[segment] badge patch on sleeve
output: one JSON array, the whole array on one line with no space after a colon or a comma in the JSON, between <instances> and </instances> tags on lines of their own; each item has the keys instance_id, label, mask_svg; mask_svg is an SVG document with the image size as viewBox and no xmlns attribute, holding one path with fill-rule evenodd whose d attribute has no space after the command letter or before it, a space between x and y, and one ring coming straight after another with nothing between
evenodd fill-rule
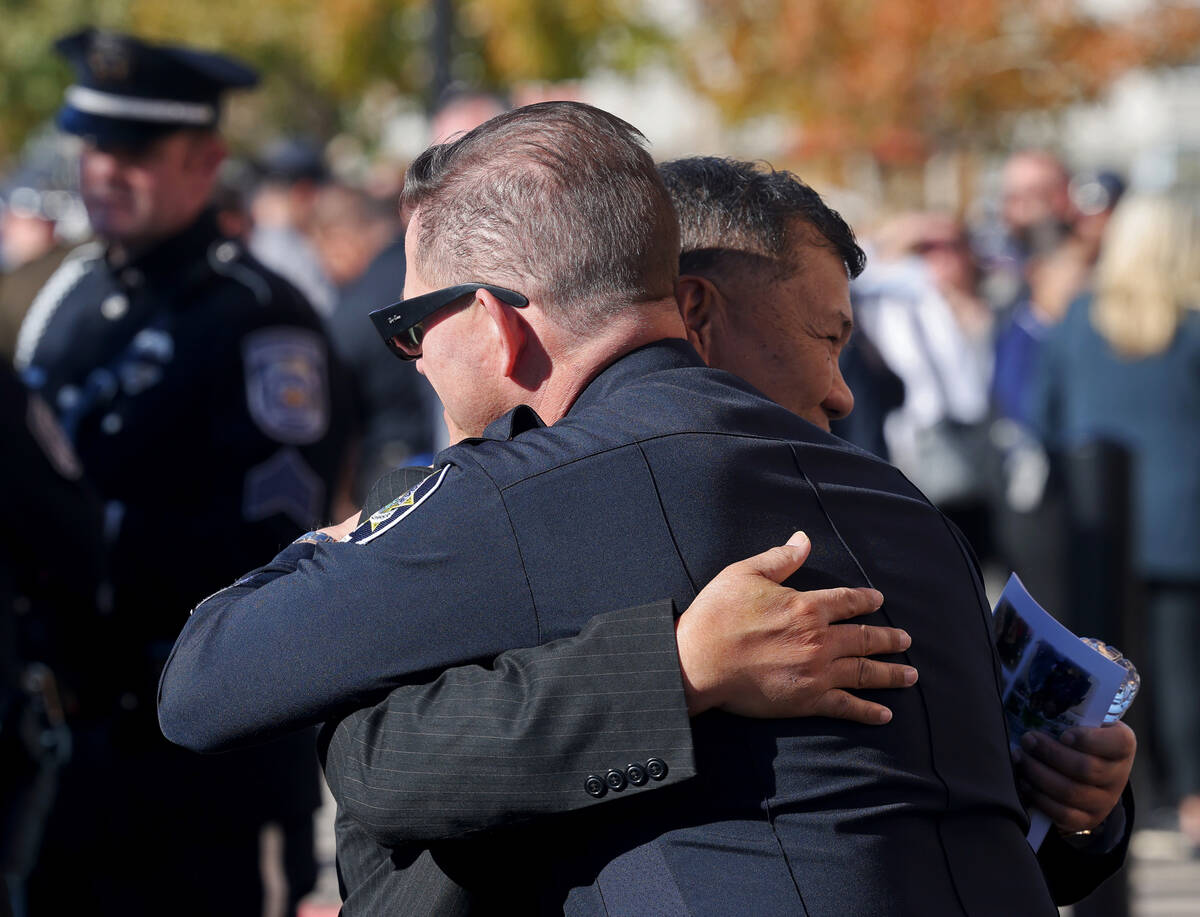
<instances>
[{"instance_id":1,"label":"badge patch on sleeve","mask_svg":"<svg viewBox=\"0 0 1200 917\"><path fill-rule=\"evenodd\" d=\"M348 536L347 540L360 545L368 543L385 532L412 513L437 490L451 466L447 465L404 493L392 500L362 523Z\"/></svg>"},{"instance_id":2,"label":"badge patch on sleeve","mask_svg":"<svg viewBox=\"0 0 1200 917\"><path fill-rule=\"evenodd\" d=\"M302 528L309 528L317 522L325 496L325 485L296 449L284 447L264 462L248 470L243 485L243 518L248 521L259 521L277 514L284 514Z\"/></svg>"},{"instance_id":3,"label":"badge patch on sleeve","mask_svg":"<svg viewBox=\"0 0 1200 917\"><path fill-rule=\"evenodd\" d=\"M317 332L301 328L273 327L248 334L243 341L247 403L251 419L267 436L279 442L294 445L306 445L319 440L327 431L330 413L325 346Z\"/></svg>"}]
</instances>

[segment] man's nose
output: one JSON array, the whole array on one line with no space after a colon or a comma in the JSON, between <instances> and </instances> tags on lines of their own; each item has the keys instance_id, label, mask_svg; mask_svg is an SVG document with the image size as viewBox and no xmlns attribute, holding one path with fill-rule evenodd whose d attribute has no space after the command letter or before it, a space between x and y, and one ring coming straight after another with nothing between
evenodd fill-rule
<instances>
[{"instance_id":1,"label":"man's nose","mask_svg":"<svg viewBox=\"0 0 1200 917\"><path fill-rule=\"evenodd\" d=\"M121 165L121 160L117 152L98 149L91 149L85 154L84 165L85 172L89 177L96 178L110 179L119 172Z\"/></svg>"},{"instance_id":2,"label":"man's nose","mask_svg":"<svg viewBox=\"0 0 1200 917\"><path fill-rule=\"evenodd\" d=\"M854 407L854 396L842 375L840 367L836 362L830 389L821 405L822 408L831 421L841 419L849 415Z\"/></svg>"}]
</instances>

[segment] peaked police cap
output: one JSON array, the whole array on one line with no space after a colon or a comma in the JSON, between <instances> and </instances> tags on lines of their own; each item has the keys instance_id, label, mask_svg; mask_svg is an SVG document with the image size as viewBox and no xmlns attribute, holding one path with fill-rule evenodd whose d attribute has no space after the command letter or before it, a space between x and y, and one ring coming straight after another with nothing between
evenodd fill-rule
<instances>
[{"instance_id":1,"label":"peaked police cap","mask_svg":"<svg viewBox=\"0 0 1200 917\"><path fill-rule=\"evenodd\" d=\"M88 138L100 145L141 146L168 132L188 127L211 128L218 123L222 93L231 89L252 87L258 83L258 74L245 64L224 55L181 46L149 43L130 35L87 28L58 39L54 49L70 62L76 73L76 82L66 90L57 121L62 130Z\"/></svg>"}]
</instances>

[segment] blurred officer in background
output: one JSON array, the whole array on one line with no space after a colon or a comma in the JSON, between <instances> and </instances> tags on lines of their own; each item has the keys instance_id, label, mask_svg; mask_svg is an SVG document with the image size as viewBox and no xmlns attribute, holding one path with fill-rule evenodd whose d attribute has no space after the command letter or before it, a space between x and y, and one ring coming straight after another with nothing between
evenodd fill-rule
<instances>
[{"instance_id":1,"label":"blurred officer in background","mask_svg":"<svg viewBox=\"0 0 1200 917\"><path fill-rule=\"evenodd\" d=\"M311 240L315 202L330 177L319 145L304 138L283 138L268 145L256 160L260 181L251 198L252 230L250 240L251 253L262 263L294 284L321 316L328 317L335 306L335 288L323 269Z\"/></svg>"},{"instance_id":2,"label":"blurred officer in background","mask_svg":"<svg viewBox=\"0 0 1200 917\"><path fill-rule=\"evenodd\" d=\"M81 702L75 733L76 752L48 829L44 858L31 884L31 914L95 910L128 914L263 914L259 838L268 822L282 829L290 905L313 883L312 814L319 801L316 767L308 737L220 759L184 754L161 738L154 716L156 679L187 609L324 517L341 458L344 384L333 364L320 321L298 292L221 235L209 202L226 148L216 129L222 92L258 82L254 71L224 56L87 29L55 44L78 72L58 116L61 128L84 137L80 187L98 241L73 252L38 295L18 336L16 366L53 407L104 501L113 608L107 641L90 649L107 676Z\"/></svg>"}]
</instances>

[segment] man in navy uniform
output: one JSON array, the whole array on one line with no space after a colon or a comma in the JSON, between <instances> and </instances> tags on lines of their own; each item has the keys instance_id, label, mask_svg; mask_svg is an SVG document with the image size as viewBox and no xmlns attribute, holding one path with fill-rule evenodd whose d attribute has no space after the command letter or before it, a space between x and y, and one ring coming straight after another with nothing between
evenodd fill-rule
<instances>
[{"instance_id":1,"label":"man in navy uniform","mask_svg":"<svg viewBox=\"0 0 1200 917\"><path fill-rule=\"evenodd\" d=\"M901 727L869 728L824 719L757 721L711 713L694 725L699 776L655 797L653 810L631 825L617 806L597 807L566 837L544 828L460 864L500 900L577 913L629 912L892 913L1053 914L1053 905L1024 836L1026 824L1010 769L983 588L961 537L898 472L790 413L728 374L706 368L687 341L674 298L679 232L668 196L635 129L610 115L577 103L545 103L497 117L456 142L428 150L410 168L403 197L412 210L405 300L378 317L390 347L420 361L462 442L443 453L439 471L356 527L342 543L307 537L196 608L176 645L160 684L160 719L168 736L186 741L215 728L232 737L302 726L367 702L403 679L573 633L596 611L668 595L682 605L723 565L804 528L816 549L794 581L809 586L877 586L887 597L879 619L909 630L921 682L889 698ZM650 746L625 751L636 766L600 778L616 792L665 776L672 756ZM831 353L848 332L849 315L820 330Z\"/></svg>"},{"instance_id":2,"label":"man in navy uniform","mask_svg":"<svg viewBox=\"0 0 1200 917\"><path fill-rule=\"evenodd\" d=\"M154 716L155 685L183 611L226 583L253 557L268 555L327 512L327 499L341 460L340 400L344 391L319 320L294 288L253 261L237 242L223 238L208 205L225 148L217 129L222 94L257 83L256 73L229 57L88 29L61 39L56 46L77 71L59 114L60 127L83 138L80 188L98 241L72 253L34 301L19 333L16 362L25 380L51 403L105 503L105 531L110 554L111 604L107 642L92 649L104 671L103 688L81 698L75 719L76 753L51 825L33 905L64 914L80 901L133 913L261 913L260 832L267 822L282 826L292 900L313 882L312 813L320 799L307 737L221 759L203 759L181 752L160 738Z\"/></svg>"}]
</instances>

